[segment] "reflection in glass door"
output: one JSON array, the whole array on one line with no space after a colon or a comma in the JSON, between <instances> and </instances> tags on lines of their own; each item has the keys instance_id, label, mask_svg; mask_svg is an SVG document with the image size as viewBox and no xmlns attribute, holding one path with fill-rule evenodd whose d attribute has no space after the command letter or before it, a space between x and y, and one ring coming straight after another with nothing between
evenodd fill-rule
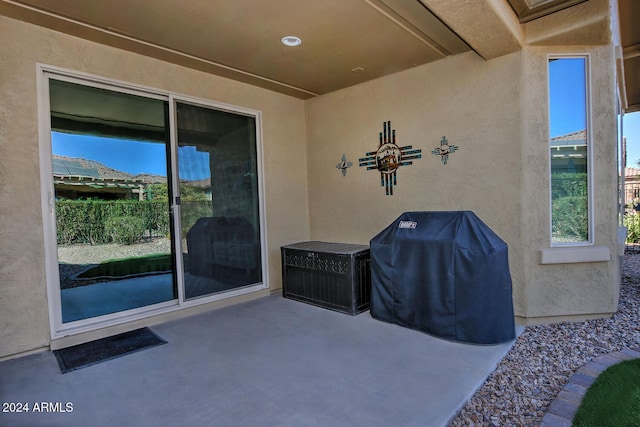
<instances>
[{"instance_id":1,"label":"reflection in glass door","mask_svg":"<svg viewBox=\"0 0 640 427\"><path fill-rule=\"evenodd\" d=\"M49 79L49 86L53 175L62 322L66 323L134 309L177 299L169 203L171 177L168 166L168 101L64 81Z\"/></svg>"},{"instance_id":2,"label":"reflection in glass door","mask_svg":"<svg viewBox=\"0 0 640 427\"><path fill-rule=\"evenodd\" d=\"M186 299L200 297L261 282L261 255L256 143L256 121L254 117L214 109L202 106L177 102L176 109L178 130L177 135L181 247Z\"/></svg>"},{"instance_id":3,"label":"reflection in glass door","mask_svg":"<svg viewBox=\"0 0 640 427\"><path fill-rule=\"evenodd\" d=\"M187 101L181 96L80 76L74 76L55 70L44 70L47 91L51 138L42 139L43 155L51 154L51 164L42 164L52 180L43 187L42 199L45 214L47 278L53 329L60 335L97 324L134 320L148 315L175 309L187 300L187 306L264 288L258 166L259 113L215 108L205 103Z\"/></svg>"}]
</instances>

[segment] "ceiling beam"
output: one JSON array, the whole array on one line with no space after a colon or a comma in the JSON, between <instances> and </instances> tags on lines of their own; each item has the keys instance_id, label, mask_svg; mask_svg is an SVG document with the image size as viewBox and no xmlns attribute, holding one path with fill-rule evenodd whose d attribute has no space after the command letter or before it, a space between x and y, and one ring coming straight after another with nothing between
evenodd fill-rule
<instances>
[{"instance_id":1,"label":"ceiling beam","mask_svg":"<svg viewBox=\"0 0 640 427\"><path fill-rule=\"evenodd\" d=\"M623 47L623 57L625 60L635 58L640 56L640 43L635 44Z\"/></svg>"},{"instance_id":2,"label":"ceiling beam","mask_svg":"<svg viewBox=\"0 0 640 427\"><path fill-rule=\"evenodd\" d=\"M535 2L530 0L508 0L518 15L522 24L533 20L570 7L588 0L555 0L539 1Z\"/></svg>"},{"instance_id":3,"label":"ceiling beam","mask_svg":"<svg viewBox=\"0 0 640 427\"><path fill-rule=\"evenodd\" d=\"M445 48L429 37L413 25L390 8L383 2L379 0L363 0L372 7L377 10L387 18L429 47L437 52L443 57L452 54L445 49Z\"/></svg>"},{"instance_id":4,"label":"ceiling beam","mask_svg":"<svg viewBox=\"0 0 640 427\"><path fill-rule=\"evenodd\" d=\"M587 45L606 45L612 42L612 25L611 12L609 0L592 0L587 2L580 2L573 6L529 22L524 25L528 44L549 46L568 45L582 46Z\"/></svg>"},{"instance_id":5,"label":"ceiling beam","mask_svg":"<svg viewBox=\"0 0 640 427\"><path fill-rule=\"evenodd\" d=\"M518 18L513 10L505 0L476 0L472 1L464 0L420 0L429 10L437 16L465 41L475 51L482 57L487 60L495 58L521 50L525 43L523 30Z\"/></svg>"}]
</instances>

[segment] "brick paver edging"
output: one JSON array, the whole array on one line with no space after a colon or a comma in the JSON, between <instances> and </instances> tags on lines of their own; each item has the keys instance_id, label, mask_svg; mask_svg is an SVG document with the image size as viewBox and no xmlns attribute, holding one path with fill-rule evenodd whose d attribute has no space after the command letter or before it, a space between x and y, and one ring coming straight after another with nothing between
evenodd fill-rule
<instances>
[{"instance_id":1,"label":"brick paver edging","mask_svg":"<svg viewBox=\"0 0 640 427\"><path fill-rule=\"evenodd\" d=\"M571 427L573 418L581 402L589 387L601 373L609 367L623 361L640 358L640 347L633 349L626 349L603 355L597 357L577 370L568 380L567 384L563 388L555 399L548 408L539 426L540 427Z\"/></svg>"}]
</instances>

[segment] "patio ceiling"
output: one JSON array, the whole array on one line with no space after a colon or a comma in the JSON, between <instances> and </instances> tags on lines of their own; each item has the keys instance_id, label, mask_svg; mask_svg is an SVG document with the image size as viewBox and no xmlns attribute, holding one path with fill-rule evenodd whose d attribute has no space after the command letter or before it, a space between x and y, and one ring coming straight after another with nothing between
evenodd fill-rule
<instances>
[{"instance_id":1,"label":"patio ceiling","mask_svg":"<svg viewBox=\"0 0 640 427\"><path fill-rule=\"evenodd\" d=\"M594 0L431 0L191 0L165 0L152 2L148 0L0 0L0 14L98 42L305 99L471 50L487 60L517 51L526 44L524 26L535 23L537 18ZM630 110L640 105L637 77L638 29L630 22L639 12L637 0L619 0ZM297 36L303 40L300 46L286 47L279 41L285 36Z\"/></svg>"}]
</instances>

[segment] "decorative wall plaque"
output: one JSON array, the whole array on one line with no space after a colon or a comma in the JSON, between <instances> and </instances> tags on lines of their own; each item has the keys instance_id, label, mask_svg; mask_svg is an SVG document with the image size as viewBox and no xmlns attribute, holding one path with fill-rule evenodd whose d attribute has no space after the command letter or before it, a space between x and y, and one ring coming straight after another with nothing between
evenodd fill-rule
<instances>
[{"instance_id":1,"label":"decorative wall plaque","mask_svg":"<svg viewBox=\"0 0 640 427\"><path fill-rule=\"evenodd\" d=\"M440 143L440 147L438 147L431 152L432 154L437 156L441 156L441 160L444 165L448 164L448 159L450 154L458 150L459 148L458 146L449 144L446 137L443 136Z\"/></svg>"},{"instance_id":2,"label":"decorative wall plaque","mask_svg":"<svg viewBox=\"0 0 640 427\"><path fill-rule=\"evenodd\" d=\"M346 177L347 169L353 165L353 163L348 161L345 154L344 155L343 153L342 158L340 163L336 164L336 168L340 169L342 171L342 175Z\"/></svg>"},{"instance_id":3,"label":"decorative wall plaque","mask_svg":"<svg viewBox=\"0 0 640 427\"><path fill-rule=\"evenodd\" d=\"M412 145L400 147L396 144L396 138L395 129L391 130L390 121L383 122L383 131L379 135L379 146L377 150L365 154L366 157L359 159L359 166L364 166L369 170L377 169L381 175L381 186L385 187L385 195L393 195L393 187L398 184L396 174L399 167L413 164L411 160L421 158L421 149L412 149Z\"/></svg>"}]
</instances>

